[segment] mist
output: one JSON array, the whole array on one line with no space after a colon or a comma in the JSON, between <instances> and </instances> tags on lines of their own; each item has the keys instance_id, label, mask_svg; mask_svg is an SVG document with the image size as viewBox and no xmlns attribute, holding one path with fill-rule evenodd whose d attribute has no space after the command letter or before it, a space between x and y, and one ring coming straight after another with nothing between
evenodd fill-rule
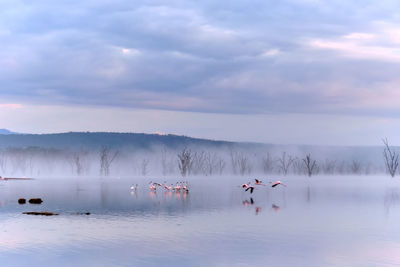
<instances>
[{"instance_id":1,"label":"mist","mask_svg":"<svg viewBox=\"0 0 400 267\"><path fill-rule=\"evenodd\" d=\"M9 147L0 149L0 170L3 177L63 178L70 177L92 178L105 177L160 177L235 176L277 176L296 175L303 176L326 175L374 175L387 173L383 156L382 157L383 147L328 147L294 146L274 146L236 143L219 147L195 145L171 147L164 145L153 145L148 149L135 148L131 146L124 147L107 145L98 147L62 148L30 147Z\"/></svg>"}]
</instances>

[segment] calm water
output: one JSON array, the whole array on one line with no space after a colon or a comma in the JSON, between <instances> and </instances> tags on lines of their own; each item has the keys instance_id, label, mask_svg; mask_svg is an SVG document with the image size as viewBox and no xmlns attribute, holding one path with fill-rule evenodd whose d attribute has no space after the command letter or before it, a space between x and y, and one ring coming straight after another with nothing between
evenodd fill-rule
<instances>
[{"instance_id":1,"label":"calm water","mask_svg":"<svg viewBox=\"0 0 400 267\"><path fill-rule=\"evenodd\" d=\"M150 179L92 179L88 181L72 179L68 180L0 181L0 261L3 266L205 266L400 266L400 178L362 177L287 177L281 179L289 186L273 188L260 186L252 195L238 187L242 182L248 182L248 178L194 177L189 180L191 190L189 194L166 193L161 189L155 194L149 192L147 184ZM45 202L41 205L18 205L17 200L21 198L41 197ZM47 217L23 215L23 211L48 211L59 212L59 216ZM137 193L131 193L129 188L132 183L139 183L140 187ZM78 215L77 212L90 212L90 215Z\"/></svg>"}]
</instances>

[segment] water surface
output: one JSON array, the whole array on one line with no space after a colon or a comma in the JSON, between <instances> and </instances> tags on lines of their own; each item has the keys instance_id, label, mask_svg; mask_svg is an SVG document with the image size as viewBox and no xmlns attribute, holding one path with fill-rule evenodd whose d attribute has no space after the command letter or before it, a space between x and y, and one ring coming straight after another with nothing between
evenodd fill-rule
<instances>
[{"instance_id":1,"label":"water surface","mask_svg":"<svg viewBox=\"0 0 400 267\"><path fill-rule=\"evenodd\" d=\"M40 179L32 181L0 181L0 262L5 266L211 266L400 266L400 179L372 176L342 177L290 177L280 178L289 186L281 187L259 186L254 193L244 192L238 185L250 179L241 177L194 177L189 179L190 190L188 194L161 191L150 192L147 182L157 178L105 179ZM17 201L21 197L27 198L40 197L44 200L42 205L19 205ZM61 215L49 217L23 215L23 211L53 211ZM130 185L136 183L140 186L138 192L131 192ZM83 212L90 212L90 215L79 215ZM170 177L168 184L176 181Z\"/></svg>"}]
</instances>

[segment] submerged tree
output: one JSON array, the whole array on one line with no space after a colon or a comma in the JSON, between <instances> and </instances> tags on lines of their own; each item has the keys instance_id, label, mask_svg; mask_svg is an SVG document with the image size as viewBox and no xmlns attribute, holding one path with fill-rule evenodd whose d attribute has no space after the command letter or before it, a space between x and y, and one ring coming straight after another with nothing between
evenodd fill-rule
<instances>
[{"instance_id":1,"label":"submerged tree","mask_svg":"<svg viewBox=\"0 0 400 267\"><path fill-rule=\"evenodd\" d=\"M325 159L325 161L322 165L322 170L324 174L334 174L336 166L336 161L334 160Z\"/></svg>"},{"instance_id":2,"label":"submerged tree","mask_svg":"<svg viewBox=\"0 0 400 267\"><path fill-rule=\"evenodd\" d=\"M103 147L100 152L100 174L105 176L109 176L110 171L110 167L112 163L115 159L119 153L119 151L111 151L111 149L107 147Z\"/></svg>"},{"instance_id":3,"label":"submerged tree","mask_svg":"<svg viewBox=\"0 0 400 267\"><path fill-rule=\"evenodd\" d=\"M291 165L292 165L295 160L291 155L287 155L286 152L283 152L280 158L278 158L278 166L279 168L285 176L286 176L288 172Z\"/></svg>"},{"instance_id":4,"label":"submerged tree","mask_svg":"<svg viewBox=\"0 0 400 267\"><path fill-rule=\"evenodd\" d=\"M263 157L262 158L262 164L263 170L265 174L269 174L273 172L274 166L274 161L272 157L268 151L267 154Z\"/></svg>"},{"instance_id":5,"label":"submerged tree","mask_svg":"<svg viewBox=\"0 0 400 267\"><path fill-rule=\"evenodd\" d=\"M350 172L353 174L360 174L361 172L361 165L360 161L359 161L355 159L354 158L350 164L349 169L350 167Z\"/></svg>"},{"instance_id":6,"label":"submerged tree","mask_svg":"<svg viewBox=\"0 0 400 267\"><path fill-rule=\"evenodd\" d=\"M148 169L149 159L143 159L141 163L141 172L142 176L146 176L148 173Z\"/></svg>"},{"instance_id":7,"label":"submerged tree","mask_svg":"<svg viewBox=\"0 0 400 267\"><path fill-rule=\"evenodd\" d=\"M317 166L316 164L316 160L315 160L311 158L311 154L307 154L305 158L302 159L303 162L306 168L307 175L310 177L313 175L316 170Z\"/></svg>"},{"instance_id":8,"label":"submerged tree","mask_svg":"<svg viewBox=\"0 0 400 267\"><path fill-rule=\"evenodd\" d=\"M185 176L190 174L193 162L193 159L192 152L186 148L185 148L177 155L178 157L178 165L180 172L182 176Z\"/></svg>"},{"instance_id":9,"label":"submerged tree","mask_svg":"<svg viewBox=\"0 0 400 267\"><path fill-rule=\"evenodd\" d=\"M387 138L383 139L382 140L384 144L384 152L383 152L386 168L390 175L393 177L397 174L396 173L399 163L399 156L398 152L397 152L390 147L388 142Z\"/></svg>"},{"instance_id":10,"label":"submerged tree","mask_svg":"<svg viewBox=\"0 0 400 267\"><path fill-rule=\"evenodd\" d=\"M232 170L235 175L238 174L242 175L251 173L252 167L249 159L244 153L231 150L230 153L232 168Z\"/></svg>"},{"instance_id":11,"label":"submerged tree","mask_svg":"<svg viewBox=\"0 0 400 267\"><path fill-rule=\"evenodd\" d=\"M72 152L72 153L68 155L68 160L69 162L73 173L79 176L88 171L88 162L87 158L89 153L86 151L75 151L77 152Z\"/></svg>"}]
</instances>

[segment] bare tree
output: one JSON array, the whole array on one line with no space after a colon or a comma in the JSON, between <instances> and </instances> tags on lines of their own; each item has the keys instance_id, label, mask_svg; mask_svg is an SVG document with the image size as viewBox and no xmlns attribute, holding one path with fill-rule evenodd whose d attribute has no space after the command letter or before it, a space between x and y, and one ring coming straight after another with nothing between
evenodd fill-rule
<instances>
[{"instance_id":1,"label":"bare tree","mask_svg":"<svg viewBox=\"0 0 400 267\"><path fill-rule=\"evenodd\" d=\"M177 155L178 157L178 165L181 175L185 177L185 176L190 174L193 162L192 157L193 159L192 152L186 148L185 148Z\"/></svg>"},{"instance_id":2,"label":"bare tree","mask_svg":"<svg viewBox=\"0 0 400 267\"><path fill-rule=\"evenodd\" d=\"M263 170L265 174L269 174L273 172L274 168L274 160L270 154L268 151L266 155L262 157L262 164Z\"/></svg>"},{"instance_id":3,"label":"bare tree","mask_svg":"<svg viewBox=\"0 0 400 267\"><path fill-rule=\"evenodd\" d=\"M349 168L350 166L350 172L353 174L360 174L361 168L361 163L357 160L353 159L352 162L351 161Z\"/></svg>"},{"instance_id":4,"label":"bare tree","mask_svg":"<svg viewBox=\"0 0 400 267\"><path fill-rule=\"evenodd\" d=\"M336 169L338 173L342 175L346 173L346 165L345 161L341 160L343 161L338 162L340 163L338 164Z\"/></svg>"},{"instance_id":5,"label":"bare tree","mask_svg":"<svg viewBox=\"0 0 400 267\"><path fill-rule=\"evenodd\" d=\"M278 167L282 173L286 176L289 170L289 169L293 163L295 159L291 155L287 155L286 152L283 152L280 158L277 159L278 163Z\"/></svg>"},{"instance_id":6,"label":"bare tree","mask_svg":"<svg viewBox=\"0 0 400 267\"><path fill-rule=\"evenodd\" d=\"M315 160L311 158L311 153L307 154L305 158L302 159L303 163L306 168L307 175L310 177L313 175L316 170L317 166L316 164L316 160Z\"/></svg>"},{"instance_id":7,"label":"bare tree","mask_svg":"<svg viewBox=\"0 0 400 267\"><path fill-rule=\"evenodd\" d=\"M232 168L232 170L235 175L238 174L243 175L251 172L251 167L250 162L248 158L244 153L231 150L230 153Z\"/></svg>"},{"instance_id":8,"label":"bare tree","mask_svg":"<svg viewBox=\"0 0 400 267\"><path fill-rule=\"evenodd\" d=\"M6 172L7 160L7 152L6 154L3 150L0 154L0 167L2 174L2 175Z\"/></svg>"},{"instance_id":9,"label":"bare tree","mask_svg":"<svg viewBox=\"0 0 400 267\"><path fill-rule=\"evenodd\" d=\"M399 162L399 154L392 148L389 145L387 138L383 139L382 140L384 144L384 152L383 152L386 168L390 175L393 177L395 176L398 168Z\"/></svg>"},{"instance_id":10,"label":"bare tree","mask_svg":"<svg viewBox=\"0 0 400 267\"><path fill-rule=\"evenodd\" d=\"M251 166L248 157L241 153L238 156L238 161L239 171L240 175L249 174L251 173Z\"/></svg>"},{"instance_id":11,"label":"bare tree","mask_svg":"<svg viewBox=\"0 0 400 267\"><path fill-rule=\"evenodd\" d=\"M218 158L217 160L216 169L218 174L221 175L222 175L223 172L225 168L226 164L226 163L223 158Z\"/></svg>"},{"instance_id":12,"label":"bare tree","mask_svg":"<svg viewBox=\"0 0 400 267\"><path fill-rule=\"evenodd\" d=\"M215 153L208 152L206 153L205 153L204 172L205 175L212 175L216 172L218 168L219 158Z\"/></svg>"},{"instance_id":13,"label":"bare tree","mask_svg":"<svg viewBox=\"0 0 400 267\"><path fill-rule=\"evenodd\" d=\"M165 146L161 151L161 163L162 171L162 175L165 176L167 175L167 152Z\"/></svg>"},{"instance_id":14,"label":"bare tree","mask_svg":"<svg viewBox=\"0 0 400 267\"><path fill-rule=\"evenodd\" d=\"M78 176L82 174L83 170L81 155L80 157L79 153L75 153L72 155L71 162L73 167L72 167L74 171L75 171Z\"/></svg>"},{"instance_id":15,"label":"bare tree","mask_svg":"<svg viewBox=\"0 0 400 267\"><path fill-rule=\"evenodd\" d=\"M325 159L325 161L322 165L322 170L324 174L334 174L336 165L336 161L334 160Z\"/></svg>"},{"instance_id":16,"label":"bare tree","mask_svg":"<svg viewBox=\"0 0 400 267\"><path fill-rule=\"evenodd\" d=\"M149 159L143 159L141 165L141 174L144 176L146 176L148 172L148 169Z\"/></svg>"},{"instance_id":17,"label":"bare tree","mask_svg":"<svg viewBox=\"0 0 400 267\"><path fill-rule=\"evenodd\" d=\"M111 151L111 149L107 147L102 147L101 151L100 152L100 174L104 176L109 176L110 171L110 167L112 163L115 159L119 153L119 151Z\"/></svg>"},{"instance_id":18,"label":"bare tree","mask_svg":"<svg viewBox=\"0 0 400 267\"><path fill-rule=\"evenodd\" d=\"M307 174L306 173L306 171L304 166L302 160L298 159L299 158L294 158L291 169L293 170L294 174L299 175Z\"/></svg>"},{"instance_id":19,"label":"bare tree","mask_svg":"<svg viewBox=\"0 0 400 267\"><path fill-rule=\"evenodd\" d=\"M231 148L230 153L231 163L233 175L234 174L236 175L238 172L238 168L239 170L238 163L239 165L237 158L237 152L232 150Z\"/></svg>"},{"instance_id":20,"label":"bare tree","mask_svg":"<svg viewBox=\"0 0 400 267\"><path fill-rule=\"evenodd\" d=\"M367 162L365 168L365 175L370 175L372 170L372 164L371 162Z\"/></svg>"},{"instance_id":21,"label":"bare tree","mask_svg":"<svg viewBox=\"0 0 400 267\"><path fill-rule=\"evenodd\" d=\"M88 169L88 159L87 161L88 152L86 151L81 151L77 152L74 152L68 155L67 154L68 159L68 163L69 162L71 166L72 172L79 176L83 174L86 170L87 173Z\"/></svg>"},{"instance_id":22,"label":"bare tree","mask_svg":"<svg viewBox=\"0 0 400 267\"><path fill-rule=\"evenodd\" d=\"M27 164L27 159L23 152L23 150L18 148L11 148L6 151L10 154L10 158L12 169L12 173L14 174L20 171L20 173L25 175L26 174Z\"/></svg>"},{"instance_id":23,"label":"bare tree","mask_svg":"<svg viewBox=\"0 0 400 267\"><path fill-rule=\"evenodd\" d=\"M206 170L206 153L203 151L198 151L200 152L195 152L192 159L191 170L191 171L194 175L205 174Z\"/></svg>"}]
</instances>

